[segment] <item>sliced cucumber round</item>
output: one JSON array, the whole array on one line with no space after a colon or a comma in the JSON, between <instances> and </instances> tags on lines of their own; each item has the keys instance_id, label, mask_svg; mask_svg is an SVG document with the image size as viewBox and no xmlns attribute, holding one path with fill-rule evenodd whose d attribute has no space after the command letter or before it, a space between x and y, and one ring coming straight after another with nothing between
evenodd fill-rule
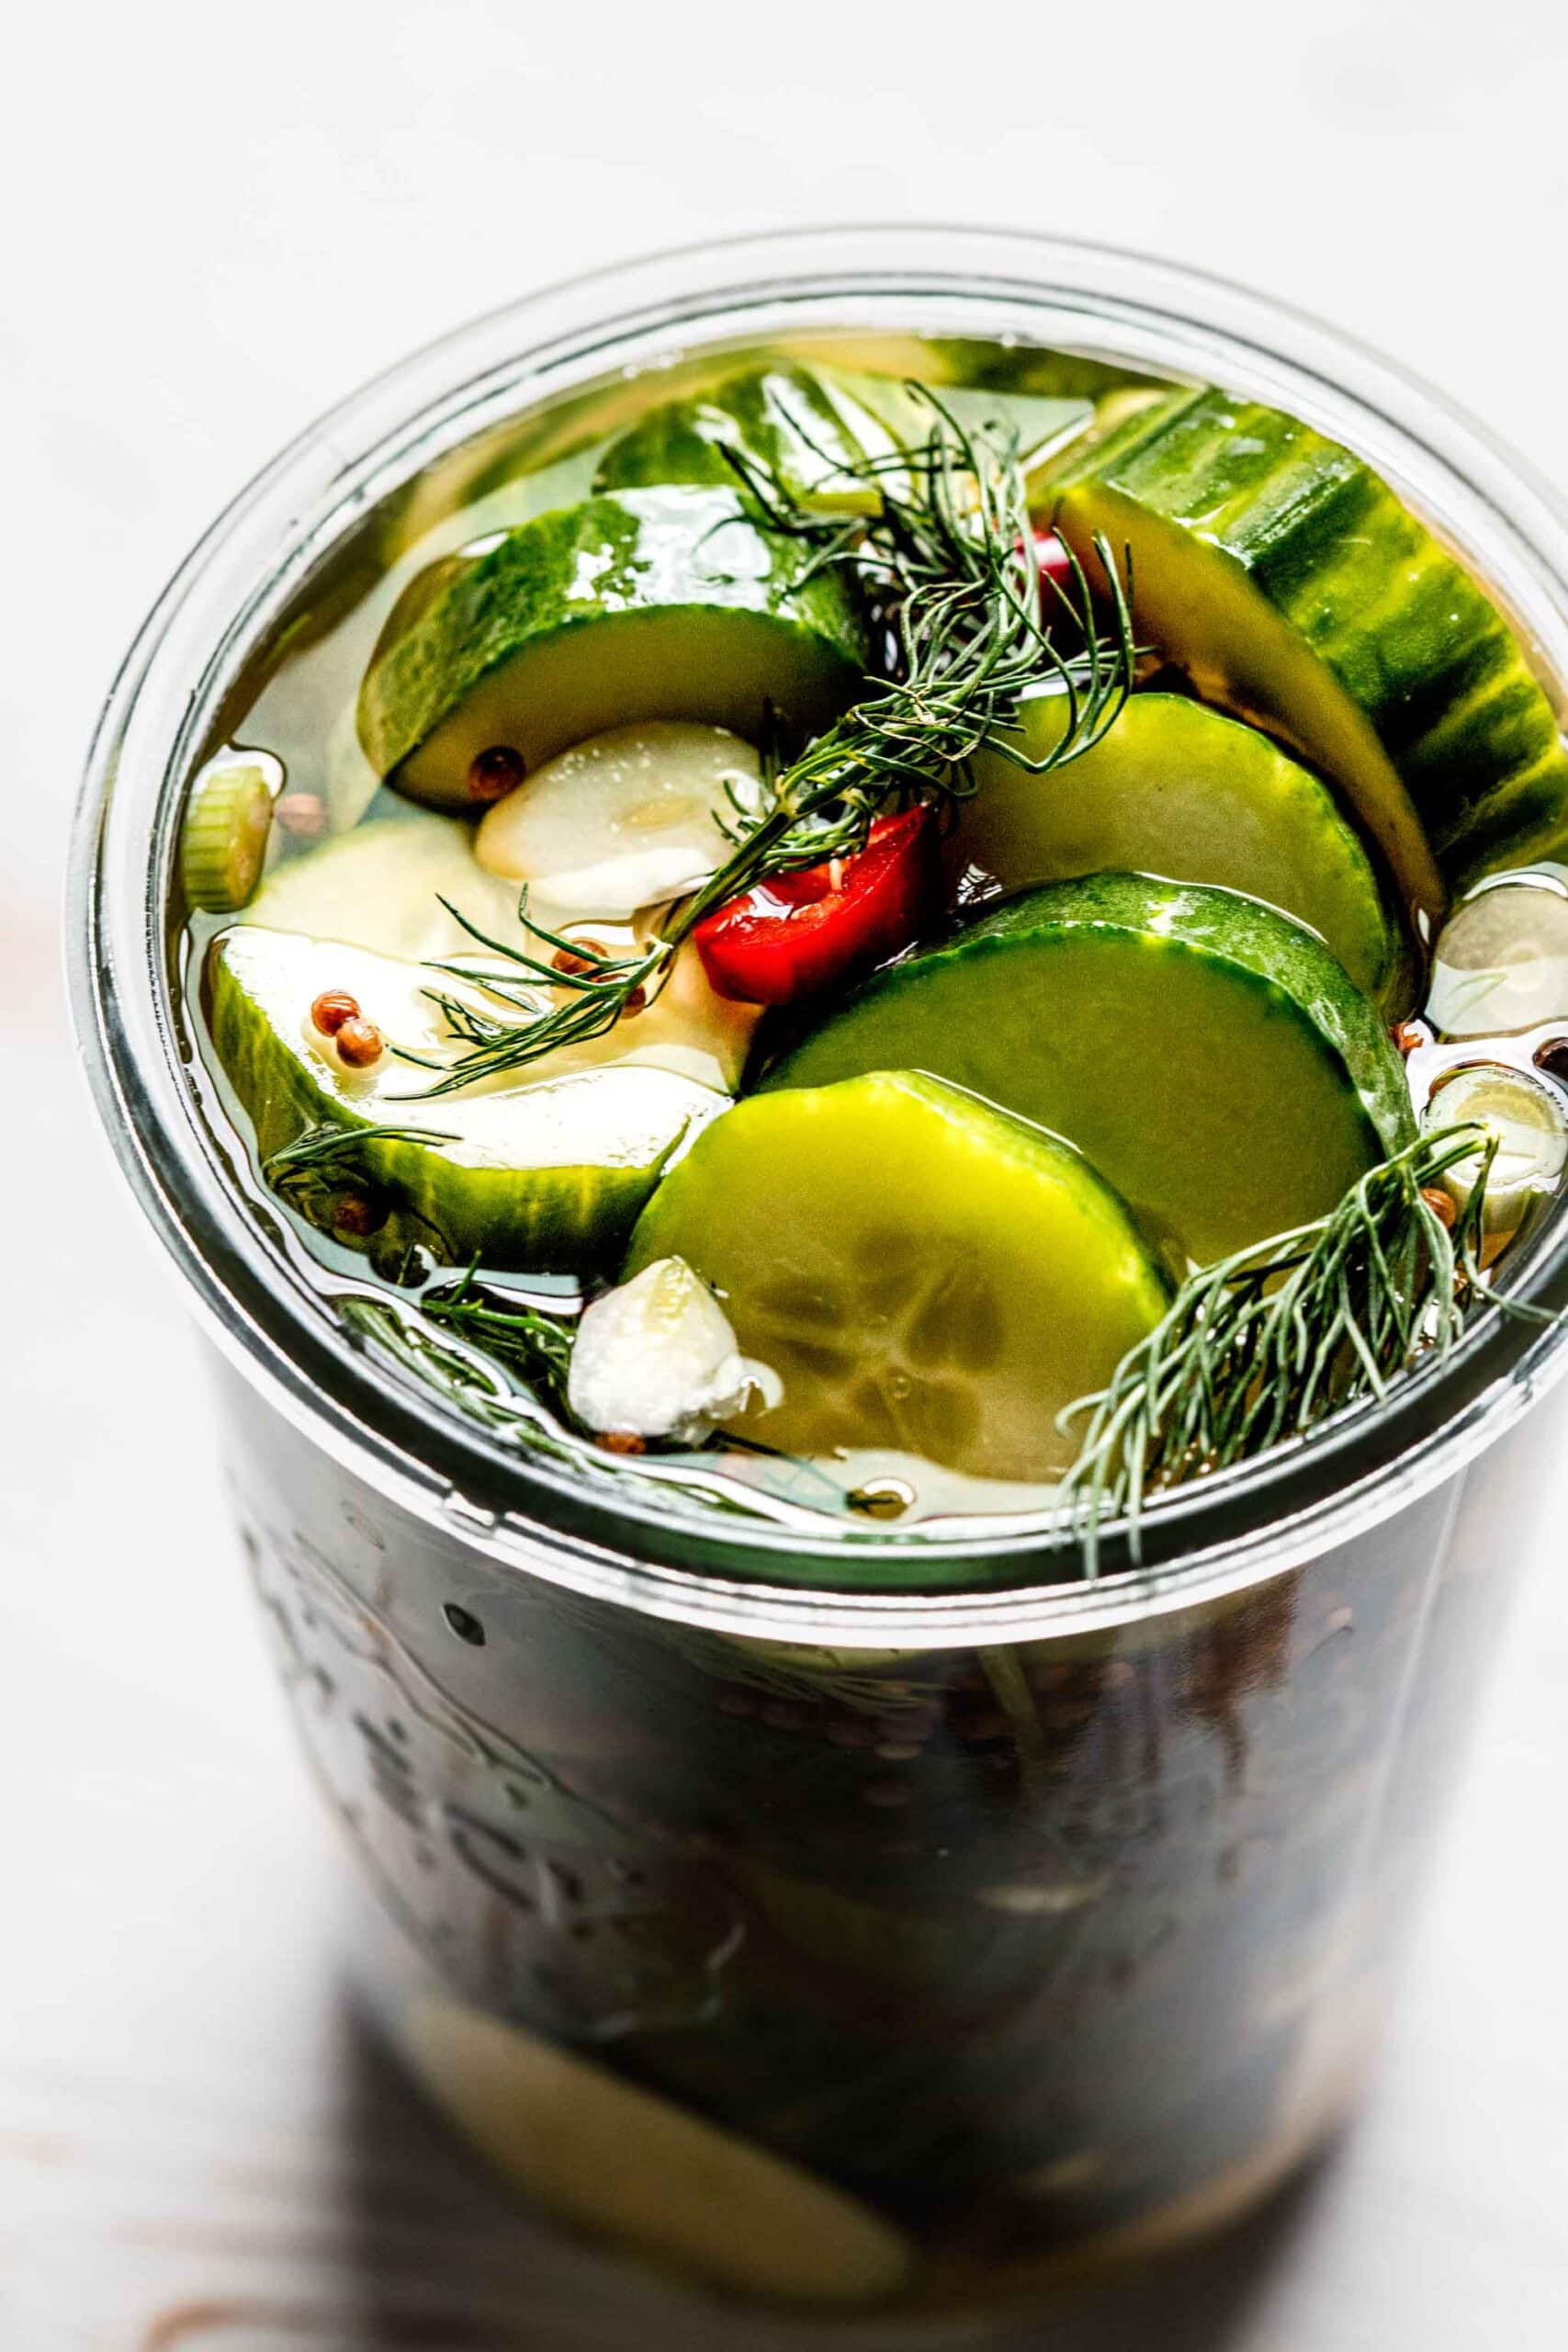
<instances>
[{"instance_id":1,"label":"sliced cucumber round","mask_svg":"<svg viewBox=\"0 0 1568 2352\"><path fill-rule=\"evenodd\" d=\"M775 363L738 372L718 385L652 410L611 445L600 461L593 486L600 492L677 482L739 488L739 476L726 451L733 449L781 481L793 496L822 511L874 511L876 487L853 470L868 458L894 456L905 439L828 372ZM912 424L921 407L903 387L890 387L900 416Z\"/></svg>"},{"instance_id":2,"label":"sliced cucumber round","mask_svg":"<svg viewBox=\"0 0 1568 2352\"><path fill-rule=\"evenodd\" d=\"M271 828L277 777L276 762L230 756L208 767L194 785L180 834L180 875L186 898L193 908L212 913L236 910L251 901L262 876Z\"/></svg>"},{"instance_id":3,"label":"sliced cucumber round","mask_svg":"<svg viewBox=\"0 0 1568 2352\"><path fill-rule=\"evenodd\" d=\"M901 379L778 364L742 371L699 396L674 401L650 413L606 450L594 482L598 490L681 481L734 485L738 476L725 450L732 448L777 478L803 503L824 512L874 513L880 503L878 481L857 470L869 458L882 462L928 442L940 413ZM1013 435L1027 481L1093 416L1087 400L953 386L941 392L942 407L964 429L998 428Z\"/></svg>"},{"instance_id":4,"label":"sliced cucumber round","mask_svg":"<svg viewBox=\"0 0 1568 2352\"><path fill-rule=\"evenodd\" d=\"M1096 747L1047 775L1031 774L994 752L974 762L976 789L948 844L951 861L980 867L1008 890L1096 872L1127 870L1231 888L1261 899L1317 930L1363 992L1381 999L1396 986L1402 970L1401 939L1366 850L1324 784L1256 729L1181 695L1150 693L1133 695ZM1054 750L1066 730L1067 697L1043 690L1022 704L1017 746L1036 761Z\"/></svg>"},{"instance_id":5,"label":"sliced cucumber round","mask_svg":"<svg viewBox=\"0 0 1568 2352\"><path fill-rule=\"evenodd\" d=\"M782 1397L733 1425L789 1453L817 1454L888 1444L980 1477L1038 1478L1066 1467L1075 1448L1055 1425L1061 1408L1100 1384L1162 1316L1169 1300L1163 1275L1118 1197L1073 1148L937 1080L905 1073L871 1075L841 1085L754 1096L705 1132L663 1182L637 1222L626 1271L680 1255L718 1293L741 1350L782 1380Z\"/></svg>"},{"instance_id":6,"label":"sliced cucumber round","mask_svg":"<svg viewBox=\"0 0 1568 2352\"><path fill-rule=\"evenodd\" d=\"M254 925L330 938L412 961L453 956L475 944L446 908L452 906L491 935L517 938L517 888L479 866L471 827L405 803L392 803L398 813L364 821L274 868L246 912Z\"/></svg>"},{"instance_id":7,"label":"sliced cucumber round","mask_svg":"<svg viewBox=\"0 0 1568 2352\"><path fill-rule=\"evenodd\" d=\"M1070 1138L1122 1194L1151 1233L1203 1263L1326 1212L1366 1169L1415 1135L1403 1064L1376 1013L1317 937L1286 917L1231 890L1104 874L1027 893L996 910L951 944L880 974L770 1073L768 1088L818 1087L872 1069L926 1069Z\"/></svg>"},{"instance_id":8,"label":"sliced cucumber round","mask_svg":"<svg viewBox=\"0 0 1568 2352\"><path fill-rule=\"evenodd\" d=\"M1131 552L1138 626L1187 669L1203 694L1276 726L1348 791L1411 903L1429 913L1486 870L1561 854L1568 844L1568 766L1557 717L1502 613L1398 497L1359 458L1282 413L1209 389L1179 392L1140 413L1062 476L1055 526L1087 562L1096 532Z\"/></svg>"},{"instance_id":9,"label":"sliced cucumber round","mask_svg":"<svg viewBox=\"0 0 1568 2352\"><path fill-rule=\"evenodd\" d=\"M600 496L525 524L450 573L403 628L386 633L361 686L357 724L371 765L412 797L444 808L474 808L473 763L497 747L517 754L526 773L582 739L636 721L665 718L705 722L756 738L770 707L803 733L831 718L852 697L865 664L865 637L842 576L830 567L802 582L801 548L753 524L736 492L680 485Z\"/></svg>"},{"instance_id":10,"label":"sliced cucumber round","mask_svg":"<svg viewBox=\"0 0 1568 2352\"><path fill-rule=\"evenodd\" d=\"M727 1097L681 1067L700 1056L680 1039L677 1012L660 1000L635 1023L515 1073L434 1099L419 1099L434 1074L398 1056L395 1046L439 1060L453 1050L443 1018L426 992L433 986L494 1012L479 988L367 949L244 923L219 935L209 956L209 1021L218 1059L253 1125L263 1162L317 1128L353 1130L360 1144L332 1170L346 1193L396 1211L409 1235L454 1262L479 1256L489 1265L569 1269L613 1259L677 1143L723 1107ZM346 992L387 1044L369 1067L352 1068L313 1021L311 1008L327 992ZM320 1222L334 1224L332 1187L325 1187Z\"/></svg>"},{"instance_id":11,"label":"sliced cucumber round","mask_svg":"<svg viewBox=\"0 0 1568 2352\"><path fill-rule=\"evenodd\" d=\"M863 2303L893 2294L914 2268L914 2250L901 2233L867 2206L787 2160L660 2096L517 2027L451 2000L428 1996L409 2004L400 2031L412 2064L432 2094L479 2151L524 2191L581 2228L602 2233L656 2266L691 2271L719 2288L760 2297L824 2305Z\"/></svg>"}]
</instances>

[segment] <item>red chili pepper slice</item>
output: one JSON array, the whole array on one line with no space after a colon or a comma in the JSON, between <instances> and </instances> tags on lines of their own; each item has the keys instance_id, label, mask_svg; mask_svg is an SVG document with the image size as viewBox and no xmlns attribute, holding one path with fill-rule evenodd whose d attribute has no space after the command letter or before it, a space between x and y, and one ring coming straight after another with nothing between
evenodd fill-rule
<instances>
[{"instance_id":1,"label":"red chili pepper slice","mask_svg":"<svg viewBox=\"0 0 1568 2352\"><path fill-rule=\"evenodd\" d=\"M938 831L932 808L923 805L874 822L864 848L852 855L771 877L716 910L695 927L694 937L711 987L726 999L764 1005L786 1004L859 975L911 944L933 918L941 903L942 882Z\"/></svg>"}]
</instances>

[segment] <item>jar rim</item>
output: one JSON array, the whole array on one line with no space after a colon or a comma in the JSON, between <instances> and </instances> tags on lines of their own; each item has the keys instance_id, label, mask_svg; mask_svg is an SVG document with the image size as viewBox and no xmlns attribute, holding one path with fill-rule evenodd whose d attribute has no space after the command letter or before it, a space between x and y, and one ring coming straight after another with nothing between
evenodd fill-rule
<instances>
[{"instance_id":1,"label":"jar rim","mask_svg":"<svg viewBox=\"0 0 1568 2352\"><path fill-rule=\"evenodd\" d=\"M73 843L69 946L73 1012L90 1080L122 1167L220 1348L293 1420L402 1505L542 1574L661 1613L818 1640L949 1642L973 1620L992 1637L1050 1619L1125 1620L1248 1584L1359 1532L1434 1487L1494 1441L1568 1364L1568 1323L1547 1329L1488 1312L1448 1357L1398 1381L1386 1397L1252 1464L1171 1491L1150 1507L1141 1532L1108 1527L1094 1583L1059 1573L1072 1537L1057 1526L972 1534L726 1521L620 1484L607 1491L517 1454L438 1401L390 1378L243 1215L201 1115L180 1048L163 925L175 804L203 728L243 660L323 557L392 488L491 424L575 383L711 343L763 340L755 325L884 326L1025 342L1224 383L1286 406L1355 447L1400 487L1501 596L1550 684L1568 677L1568 522L1549 492L1485 431L1406 373L1322 322L1221 278L1120 248L995 229L907 225L769 232L680 248L561 281L468 323L394 365L308 427L219 515L150 614L112 688L90 752ZM1568 1306L1568 1228L1558 1216L1519 1272L1516 1294L1555 1311Z\"/></svg>"}]
</instances>

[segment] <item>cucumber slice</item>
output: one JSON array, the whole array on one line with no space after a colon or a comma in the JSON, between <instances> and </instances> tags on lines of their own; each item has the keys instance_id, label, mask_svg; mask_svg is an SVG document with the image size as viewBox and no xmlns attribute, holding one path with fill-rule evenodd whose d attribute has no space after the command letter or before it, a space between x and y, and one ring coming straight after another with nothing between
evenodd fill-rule
<instances>
[{"instance_id":1,"label":"cucumber slice","mask_svg":"<svg viewBox=\"0 0 1568 2352\"><path fill-rule=\"evenodd\" d=\"M1165 1280L1121 1202L1076 1149L964 1092L920 1075L885 1072L836 1086L754 1096L705 1133L665 1181L638 1221L626 1262L629 1274L670 1255L682 1257L718 1292L742 1351L783 1380L782 1398L732 1425L789 1453L827 1455L841 1448L891 1445L976 1476L1035 1479L1067 1465L1075 1447L1055 1426L1059 1410L1108 1378L1121 1356L1158 1321L1169 1302Z\"/></svg>"},{"instance_id":2,"label":"cucumber slice","mask_svg":"<svg viewBox=\"0 0 1568 2352\"><path fill-rule=\"evenodd\" d=\"M1348 791L1412 905L1435 916L1446 895L1500 865L1517 865L1568 848L1568 767L1556 715L1502 615L1475 582L1362 459L1284 413L1208 389L1179 393L1137 415L1061 479L1055 526L1086 561L1096 532L1130 549L1139 626L1189 671L1202 694L1272 723Z\"/></svg>"},{"instance_id":3,"label":"cucumber slice","mask_svg":"<svg viewBox=\"0 0 1568 2352\"><path fill-rule=\"evenodd\" d=\"M872 1069L926 1069L1072 1139L1130 1204L1151 1233L1203 1263L1326 1212L1366 1169L1415 1135L1403 1064L1378 1016L1313 933L1258 902L1225 889L1105 874L1029 892L998 909L953 943L880 974L771 1072L768 1088L818 1087Z\"/></svg>"},{"instance_id":4,"label":"cucumber slice","mask_svg":"<svg viewBox=\"0 0 1568 2352\"><path fill-rule=\"evenodd\" d=\"M926 411L902 385L883 388L891 397L887 404L906 429L900 433L829 374L781 363L741 371L697 396L671 401L649 413L604 451L594 480L596 492L675 483L739 487L726 448L740 450L764 469L776 473L795 496L823 511L875 511L876 489L849 470L867 458L895 456Z\"/></svg>"},{"instance_id":5,"label":"cucumber slice","mask_svg":"<svg viewBox=\"0 0 1568 2352\"><path fill-rule=\"evenodd\" d=\"M530 899L573 916L622 920L685 894L723 865L734 845L723 827L735 821L739 806L756 808L760 797L758 753L728 729L658 719L596 736L558 755L494 805L479 828L474 852L481 866L530 888Z\"/></svg>"},{"instance_id":6,"label":"cucumber slice","mask_svg":"<svg viewBox=\"0 0 1568 2352\"><path fill-rule=\"evenodd\" d=\"M249 903L260 880L271 829L276 786L275 763L229 758L209 767L195 784L184 818L180 840L180 874L186 895L192 908L213 912L234 911Z\"/></svg>"},{"instance_id":7,"label":"cucumber slice","mask_svg":"<svg viewBox=\"0 0 1568 2352\"><path fill-rule=\"evenodd\" d=\"M471 827L407 804L396 804L398 814L363 822L275 868L248 910L249 922L271 929L330 938L413 962L466 952L476 944L440 903L445 899L492 936L517 937L518 888L477 864Z\"/></svg>"},{"instance_id":8,"label":"cucumber slice","mask_svg":"<svg viewBox=\"0 0 1568 2352\"><path fill-rule=\"evenodd\" d=\"M660 997L635 1025L536 1065L525 1083L495 1079L436 1100L416 1100L431 1075L388 1051L368 1069L350 1069L311 1021L310 1007L324 991L348 991L388 1042L433 1057L451 1048L440 1013L424 992L433 983L460 997L465 986L414 964L339 942L243 924L220 934L209 956L209 1025L218 1059L253 1125L263 1160L317 1126L339 1126L363 1135L349 1187L396 1211L396 1230L454 1261L568 1270L614 1256L682 1136L723 1108L727 1097L680 1065L701 1057L670 1034L678 1017ZM412 1128L445 1139L422 1142L379 1130ZM333 1223L330 1199L321 1221Z\"/></svg>"},{"instance_id":9,"label":"cucumber slice","mask_svg":"<svg viewBox=\"0 0 1568 2352\"><path fill-rule=\"evenodd\" d=\"M404 803L397 815L370 821L274 871L247 912L250 923L363 947L414 965L463 955L483 964L485 955L449 908L492 939L521 945L517 886L478 865L472 828ZM548 1072L624 1057L672 1069L704 1085L732 1092L739 1083L759 1018L759 1009L722 999L709 987L697 952L689 946L678 952L663 987L636 1021L578 1050L568 1064L552 1056ZM529 913L553 931L587 938L613 954L630 956L640 943L637 926L604 921L584 924L576 910L532 890ZM543 1064L506 1083L527 1083Z\"/></svg>"},{"instance_id":10,"label":"cucumber slice","mask_svg":"<svg viewBox=\"0 0 1568 2352\"><path fill-rule=\"evenodd\" d=\"M827 512L874 513L879 503L877 486L851 470L868 458L885 459L928 441L938 415L900 379L775 366L741 372L701 397L671 401L643 419L606 450L594 481L599 491L671 481L735 485L736 474L724 451L732 447L779 476L797 499ZM968 431L998 425L1014 431L1026 480L1032 481L1094 413L1088 400L956 386L942 390L942 406Z\"/></svg>"},{"instance_id":11,"label":"cucumber slice","mask_svg":"<svg viewBox=\"0 0 1568 2352\"><path fill-rule=\"evenodd\" d=\"M1389 996L1402 966L1401 941L1367 853L1324 784L1258 731L1183 696L1149 693L1133 696L1097 747L1047 776L1029 774L996 752L981 754L974 763L976 789L948 844L951 862L976 865L1009 890L1094 872L1127 870L1231 888L1261 899L1317 930L1364 993ZM1024 702L1019 749L1037 760L1055 748L1066 729L1066 696L1045 690Z\"/></svg>"},{"instance_id":12,"label":"cucumber slice","mask_svg":"<svg viewBox=\"0 0 1568 2352\"><path fill-rule=\"evenodd\" d=\"M471 2007L432 1995L409 2003L399 2030L412 2063L434 2097L477 2148L525 2191L579 2227L602 2233L659 2267L688 2270L723 2289L760 2297L824 2305L863 2303L895 2293L914 2270L914 2251L905 2236L872 2209L789 2161L592 2062Z\"/></svg>"},{"instance_id":13,"label":"cucumber slice","mask_svg":"<svg viewBox=\"0 0 1568 2352\"><path fill-rule=\"evenodd\" d=\"M362 684L357 723L371 764L412 797L444 808L471 808L470 767L479 754L499 745L517 753L529 772L570 745L622 724L658 718L705 721L754 738L771 705L799 732L812 732L852 699L866 662L865 637L843 578L830 567L801 583L802 552L793 542L760 530L730 491L682 486L600 496L525 524L447 575L407 625L383 637Z\"/></svg>"}]
</instances>

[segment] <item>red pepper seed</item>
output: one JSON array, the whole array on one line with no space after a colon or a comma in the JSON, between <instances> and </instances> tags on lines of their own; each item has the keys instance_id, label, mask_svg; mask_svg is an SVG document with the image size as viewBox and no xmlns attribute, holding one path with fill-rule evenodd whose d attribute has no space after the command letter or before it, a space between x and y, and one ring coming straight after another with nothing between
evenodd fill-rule
<instances>
[{"instance_id":1,"label":"red pepper seed","mask_svg":"<svg viewBox=\"0 0 1568 2352\"><path fill-rule=\"evenodd\" d=\"M321 1035L331 1037L338 1035L345 1023L360 1017L360 1007L356 999L346 990L326 990L317 996L310 1008L311 1023Z\"/></svg>"},{"instance_id":2,"label":"red pepper seed","mask_svg":"<svg viewBox=\"0 0 1568 2352\"><path fill-rule=\"evenodd\" d=\"M467 782L469 798L478 803L494 802L503 797L525 779L525 766L521 755L508 745L493 745L479 752L470 763Z\"/></svg>"},{"instance_id":3,"label":"red pepper seed","mask_svg":"<svg viewBox=\"0 0 1568 2352\"><path fill-rule=\"evenodd\" d=\"M636 1432L622 1430L602 1432L598 1441L604 1449L616 1454L631 1456L644 1453L647 1450L646 1441Z\"/></svg>"},{"instance_id":4,"label":"red pepper seed","mask_svg":"<svg viewBox=\"0 0 1568 2352\"><path fill-rule=\"evenodd\" d=\"M1392 1039L1400 1052L1405 1056L1431 1042L1430 1033L1421 1022L1410 1020L1394 1023L1391 1031Z\"/></svg>"}]
</instances>

